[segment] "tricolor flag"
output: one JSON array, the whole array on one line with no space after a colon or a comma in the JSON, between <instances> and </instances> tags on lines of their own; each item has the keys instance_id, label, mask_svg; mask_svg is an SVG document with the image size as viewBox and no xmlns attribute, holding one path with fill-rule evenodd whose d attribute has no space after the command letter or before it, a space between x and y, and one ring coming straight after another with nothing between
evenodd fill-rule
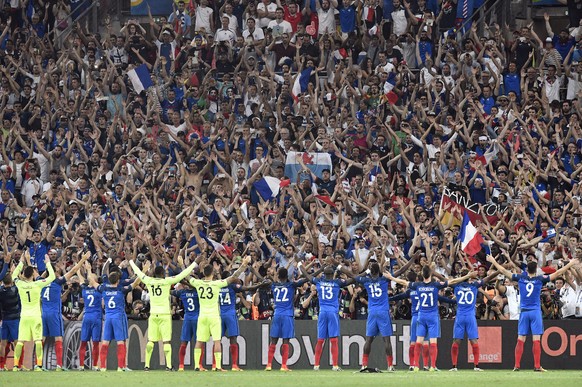
<instances>
[{"instance_id":1,"label":"tricolor flag","mask_svg":"<svg viewBox=\"0 0 582 387\"><path fill-rule=\"evenodd\" d=\"M292 90L292 96L295 101L297 101L299 95L307 90L308 85L310 76L313 69L314 68L310 67L306 69L297 74L294 82Z\"/></svg>"},{"instance_id":2,"label":"tricolor flag","mask_svg":"<svg viewBox=\"0 0 582 387\"><path fill-rule=\"evenodd\" d=\"M341 60L343 60L347 58L348 57L348 53L346 49L342 48L339 49L334 51L333 54L334 59L336 63Z\"/></svg>"},{"instance_id":3,"label":"tricolor flag","mask_svg":"<svg viewBox=\"0 0 582 387\"><path fill-rule=\"evenodd\" d=\"M229 256L232 255L232 250L229 246L225 245L224 245L209 238L206 238L212 245L214 249L217 253L221 253L225 254Z\"/></svg>"},{"instance_id":4,"label":"tricolor flag","mask_svg":"<svg viewBox=\"0 0 582 387\"><path fill-rule=\"evenodd\" d=\"M396 73L394 72L390 72L389 74L388 72L388 77L384 85L384 89L385 97L388 102L393 105L394 104L398 101L398 96L397 94L393 92L393 90L396 84Z\"/></svg>"},{"instance_id":5,"label":"tricolor flag","mask_svg":"<svg viewBox=\"0 0 582 387\"><path fill-rule=\"evenodd\" d=\"M152 86L153 86L153 82L152 82L150 73L146 65L144 64L138 66L133 69L128 71L128 76L131 81L133 86L135 90L138 94Z\"/></svg>"},{"instance_id":6,"label":"tricolor flag","mask_svg":"<svg viewBox=\"0 0 582 387\"><path fill-rule=\"evenodd\" d=\"M485 242L482 237L476 228L471 221L467 212L464 213L459 239L461 242L461 247L464 252L471 256L475 255L482 249L481 244Z\"/></svg>"},{"instance_id":7,"label":"tricolor flag","mask_svg":"<svg viewBox=\"0 0 582 387\"><path fill-rule=\"evenodd\" d=\"M267 201L278 196L280 188L284 187L290 184L290 180L280 180L277 178L269 176L266 176L254 183L253 185L257 192L263 199L263 200Z\"/></svg>"},{"instance_id":8,"label":"tricolor flag","mask_svg":"<svg viewBox=\"0 0 582 387\"><path fill-rule=\"evenodd\" d=\"M542 238L541 242L546 243L550 241L550 239L555 238L557 233L556 232L555 228L549 228L548 230L543 232L542 234L543 240Z\"/></svg>"},{"instance_id":9,"label":"tricolor flag","mask_svg":"<svg viewBox=\"0 0 582 387\"><path fill-rule=\"evenodd\" d=\"M303 168L300 162L300 158L304 165L314 174L320 178L322 178L323 169L328 169L331 173L332 169L332 162L330 154L326 152L297 152L291 151L287 153L285 165L285 175L293 181L295 182L299 173Z\"/></svg>"},{"instance_id":10,"label":"tricolor flag","mask_svg":"<svg viewBox=\"0 0 582 387\"><path fill-rule=\"evenodd\" d=\"M482 161L481 162L483 166L487 166L489 163L495 159L497 154L499 150L497 143L498 142L493 142L492 146L482 155L478 157L477 155L476 160Z\"/></svg>"},{"instance_id":11,"label":"tricolor flag","mask_svg":"<svg viewBox=\"0 0 582 387\"><path fill-rule=\"evenodd\" d=\"M331 199L329 195L315 195L316 198L329 205L333 207L335 207L336 206L334 202Z\"/></svg>"}]
</instances>

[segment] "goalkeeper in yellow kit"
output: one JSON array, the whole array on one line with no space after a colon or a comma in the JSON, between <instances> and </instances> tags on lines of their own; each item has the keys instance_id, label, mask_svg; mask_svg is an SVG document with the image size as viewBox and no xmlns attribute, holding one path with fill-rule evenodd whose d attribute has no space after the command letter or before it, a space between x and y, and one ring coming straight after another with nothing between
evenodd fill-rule
<instances>
[{"instance_id":1,"label":"goalkeeper in yellow kit","mask_svg":"<svg viewBox=\"0 0 582 387\"><path fill-rule=\"evenodd\" d=\"M45 257L45 263L49 274L47 278L42 280L34 280L35 274L35 268L32 266L28 266L23 270L24 264L22 260L13 272L12 276L20 294L21 304L21 315L18 334L18 341L15 348L15 359L14 364L18 365L21 356L24 343L31 340L35 343L36 361L33 371L42 371L42 362L43 352L42 337L43 333L41 305L40 299L42 289L51 283L55 278L55 273L47 254ZM13 371L19 371L19 367L15 366ZM18 277L22 271L22 278Z\"/></svg>"},{"instance_id":2,"label":"goalkeeper in yellow kit","mask_svg":"<svg viewBox=\"0 0 582 387\"><path fill-rule=\"evenodd\" d=\"M150 316L148 320L148 342L146 346L145 366L144 370L149 371L151 358L153 351L155 342L163 341L163 348L166 360L166 371L172 371L172 352L171 348L172 328L172 323L170 301L171 286L178 283L189 275L196 267L198 263L194 262L178 275L165 278L165 270L163 266L157 266L154 270L154 277L150 277L145 274L150 268L150 262L148 261L144 264L143 271L138 268L132 259L129 264L142 282L147 285L150 298Z\"/></svg>"},{"instance_id":3,"label":"goalkeeper in yellow kit","mask_svg":"<svg viewBox=\"0 0 582 387\"><path fill-rule=\"evenodd\" d=\"M239 276L246 268L251 261L251 257L247 256L242 262L241 266L229 277L223 280L213 280L214 271L211 263L203 268L203 279L190 279L190 285L195 288L198 294L200 307L200 313L197 328L197 339L194 352L194 362L195 366L199 366L203 346L212 336L214 344L213 350L215 358L216 367L213 371L222 371L221 365L222 359L221 347L222 327L220 314L219 299L220 289L225 287L237 280ZM200 371L199 367L194 370Z\"/></svg>"}]
</instances>

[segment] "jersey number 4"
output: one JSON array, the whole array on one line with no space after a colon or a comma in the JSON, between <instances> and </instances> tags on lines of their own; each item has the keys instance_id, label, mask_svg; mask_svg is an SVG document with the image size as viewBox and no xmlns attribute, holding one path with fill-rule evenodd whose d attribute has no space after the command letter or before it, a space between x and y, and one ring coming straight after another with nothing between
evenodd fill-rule
<instances>
[{"instance_id":1,"label":"jersey number 4","mask_svg":"<svg viewBox=\"0 0 582 387\"><path fill-rule=\"evenodd\" d=\"M214 295L211 287L207 287L205 288L201 286L201 287L198 288L199 298L202 299L213 299Z\"/></svg>"}]
</instances>

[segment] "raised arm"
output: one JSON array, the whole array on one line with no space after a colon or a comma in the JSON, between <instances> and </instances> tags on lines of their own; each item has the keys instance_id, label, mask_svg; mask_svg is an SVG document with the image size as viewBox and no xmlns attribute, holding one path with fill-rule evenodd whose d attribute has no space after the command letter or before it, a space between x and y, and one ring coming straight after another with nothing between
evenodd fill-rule
<instances>
[{"instance_id":1,"label":"raised arm","mask_svg":"<svg viewBox=\"0 0 582 387\"><path fill-rule=\"evenodd\" d=\"M244 258L241 265L240 266L233 274L226 279L227 283L231 284L237 280L240 275L244 271L251 261L251 259L250 255Z\"/></svg>"},{"instance_id":2,"label":"raised arm","mask_svg":"<svg viewBox=\"0 0 582 387\"><path fill-rule=\"evenodd\" d=\"M566 265L559 269L555 272L550 275L550 280L553 281L560 276L570 269L573 266L579 263L579 260L577 259L573 259Z\"/></svg>"},{"instance_id":3,"label":"raised arm","mask_svg":"<svg viewBox=\"0 0 582 387\"><path fill-rule=\"evenodd\" d=\"M464 276L453 279L448 282L449 285L451 286L461 282L465 281L470 278L476 278L477 276L477 272L473 271L474 272L470 272Z\"/></svg>"},{"instance_id":4,"label":"raised arm","mask_svg":"<svg viewBox=\"0 0 582 387\"><path fill-rule=\"evenodd\" d=\"M511 279L513 273L498 263L494 257L490 255L487 256L487 261L494 265L497 270L506 277Z\"/></svg>"},{"instance_id":5,"label":"raised arm","mask_svg":"<svg viewBox=\"0 0 582 387\"><path fill-rule=\"evenodd\" d=\"M91 253L88 251L83 254L83 255L81 259L71 270L64 275L65 281L69 281L83 265L86 260L91 256Z\"/></svg>"}]
</instances>

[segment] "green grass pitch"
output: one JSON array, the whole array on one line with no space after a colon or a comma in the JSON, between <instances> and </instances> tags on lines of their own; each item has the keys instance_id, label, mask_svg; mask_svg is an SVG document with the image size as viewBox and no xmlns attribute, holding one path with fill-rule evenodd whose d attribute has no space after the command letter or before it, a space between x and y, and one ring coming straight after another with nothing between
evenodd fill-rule
<instances>
[{"instance_id":1,"label":"green grass pitch","mask_svg":"<svg viewBox=\"0 0 582 387\"><path fill-rule=\"evenodd\" d=\"M445 370L438 372L425 372L411 373L401 369L394 373L366 374L355 373L353 369L347 369L342 372L332 372L331 370L309 371L304 370L285 373L275 370L270 372L260 371L228 372L196 372L189 370L182 372L151 371L147 373L142 371L124 372L109 371L104 373L88 371L83 372L73 371L60 373L52 372L0 372L0 386L21 387L35 386L52 387L70 386L87 387L121 386L125 387L138 386L153 386L157 387L174 386L212 386L225 385L231 387L268 385L280 387L291 386L362 386L381 385L438 387L443 386L451 387L458 386L509 386L516 387L525 386L529 387L544 386L579 386L582 381L582 371L549 371L545 373L535 373L531 370L523 370L519 372L503 371L493 371L475 372L471 370L461 370L455 373Z\"/></svg>"}]
</instances>

